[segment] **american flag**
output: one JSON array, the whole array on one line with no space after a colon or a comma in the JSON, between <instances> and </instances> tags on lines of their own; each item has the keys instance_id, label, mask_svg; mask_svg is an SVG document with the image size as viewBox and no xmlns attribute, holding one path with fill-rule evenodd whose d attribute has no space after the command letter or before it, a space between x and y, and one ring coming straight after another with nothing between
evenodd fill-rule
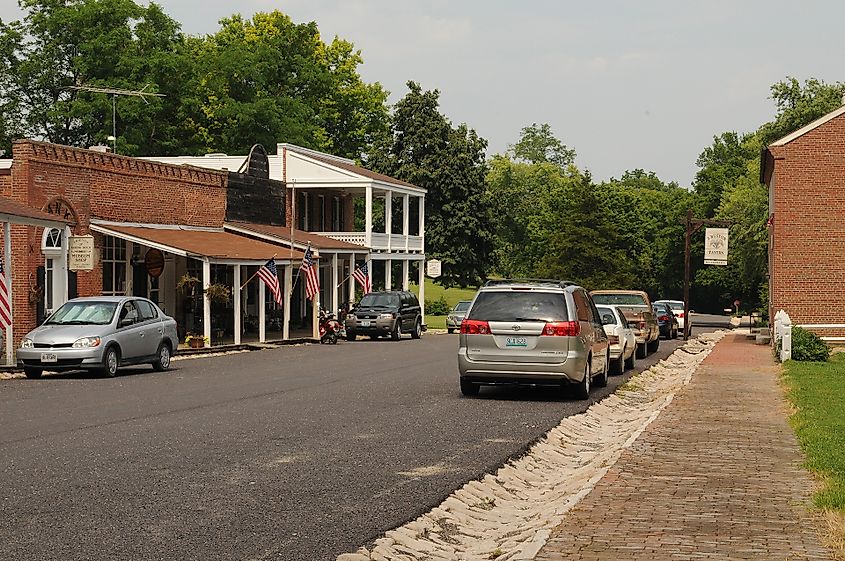
<instances>
[{"instance_id":1,"label":"american flag","mask_svg":"<svg viewBox=\"0 0 845 561\"><path fill-rule=\"evenodd\" d=\"M273 295L274 300L277 304L282 305L283 301L278 277L276 264L274 258L271 258L268 262L259 269L257 274L260 278L267 286Z\"/></svg>"},{"instance_id":2,"label":"american flag","mask_svg":"<svg viewBox=\"0 0 845 561\"><path fill-rule=\"evenodd\" d=\"M364 294L368 294L371 290L371 283L367 263L365 262L362 266L358 268L354 271L352 276L362 287Z\"/></svg>"},{"instance_id":3,"label":"american flag","mask_svg":"<svg viewBox=\"0 0 845 561\"><path fill-rule=\"evenodd\" d=\"M303 258L301 268L301 273L304 275L306 284L306 299L313 300L314 296L318 293L320 289L317 266L314 261L312 249L309 244Z\"/></svg>"},{"instance_id":4,"label":"american flag","mask_svg":"<svg viewBox=\"0 0 845 561\"><path fill-rule=\"evenodd\" d=\"M6 278L4 265L0 257L0 323L4 327L8 327L12 325L11 314L11 310L9 300L9 295L6 284Z\"/></svg>"}]
</instances>

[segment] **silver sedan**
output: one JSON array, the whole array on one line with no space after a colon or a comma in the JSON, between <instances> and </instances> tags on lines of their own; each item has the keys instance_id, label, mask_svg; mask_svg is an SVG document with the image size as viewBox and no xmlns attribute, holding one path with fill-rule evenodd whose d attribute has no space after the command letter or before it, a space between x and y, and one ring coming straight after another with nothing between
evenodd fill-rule
<instances>
[{"instance_id":1,"label":"silver sedan","mask_svg":"<svg viewBox=\"0 0 845 561\"><path fill-rule=\"evenodd\" d=\"M27 334L17 352L18 361L23 367L27 378L39 378L44 370L61 371L85 369L99 371L109 376L116 376L118 366L149 363L157 370L169 369L171 357L178 345L176 322L151 301L144 298L119 296L110 297L73 298L58 309L41 325Z\"/></svg>"}]
</instances>

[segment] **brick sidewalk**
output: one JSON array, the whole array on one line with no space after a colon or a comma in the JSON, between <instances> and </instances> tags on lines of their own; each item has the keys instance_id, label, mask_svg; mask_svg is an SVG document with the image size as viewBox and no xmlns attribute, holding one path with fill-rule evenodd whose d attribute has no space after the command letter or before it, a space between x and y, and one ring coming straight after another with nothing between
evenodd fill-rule
<instances>
[{"instance_id":1,"label":"brick sidewalk","mask_svg":"<svg viewBox=\"0 0 845 561\"><path fill-rule=\"evenodd\" d=\"M581 560L684 560L695 559L826 560L830 558L818 539L815 521L807 510L811 489L810 477L799 467L802 459L777 382L778 372L768 346L755 346L743 335L727 334L704 361L690 383L621 458L586 498L558 525L536 559L540 561Z\"/></svg>"}]
</instances>

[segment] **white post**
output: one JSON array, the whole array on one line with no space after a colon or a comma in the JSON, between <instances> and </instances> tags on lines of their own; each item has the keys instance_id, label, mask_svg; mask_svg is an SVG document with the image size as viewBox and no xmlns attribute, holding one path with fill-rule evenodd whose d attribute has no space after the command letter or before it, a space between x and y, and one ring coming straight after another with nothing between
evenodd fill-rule
<instances>
[{"instance_id":1,"label":"white post","mask_svg":"<svg viewBox=\"0 0 845 561\"><path fill-rule=\"evenodd\" d=\"M203 336L208 338L209 343L211 340L211 303L206 290L211 283L210 262L205 259L202 264L203 268L203 329L204 327Z\"/></svg>"},{"instance_id":2,"label":"white post","mask_svg":"<svg viewBox=\"0 0 845 561\"><path fill-rule=\"evenodd\" d=\"M372 229L373 225L372 220L373 191L371 183L365 190L365 245L369 248L371 248L372 243Z\"/></svg>"},{"instance_id":3,"label":"white post","mask_svg":"<svg viewBox=\"0 0 845 561\"><path fill-rule=\"evenodd\" d=\"M781 362L791 359L791 336L792 328L791 319L785 312L782 319L783 323L782 329L783 333L781 344Z\"/></svg>"},{"instance_id":4,"label":"white post","mask_svg":"<svg viewBox=\"0 0 845 561\"><path fill-rule=\"evenodd\" d=\"M408 291L409 287L409 260L405 258L402 262L402 276L403 274L402 283L402 290Z\"/></svg>"},{"instance_id":5,"label":"white post","mask_svg":"<svg viewBox=\"0 0 845 561\"><path fill-rule=\"evenodd\" d=\"M348 301L351 305L355 298L355 287L356 283L355 279L351 277L352 274L355 270L355 254L351 252L349 259L349 273L348 284L349 282L348 291Z\"/></svg>"},{"instance_id":6,"label":"white post","mask_svg":"<svg viewBox=\"0 0 845 561\"><path fill-rule=\"evenodd\" d=\"M242 315L241 306L242 302L241 293L241 265L234 265L234 275L233 279L234 289L233 299L234 309L234 342L237 346L241 344L242 322Z\"/></svg>"},{"instance_id":7,"label":"white post","mask_svg":"<svg viewBox=\"0 0 845 561\"><path fill-rule=\"evenodd\" d=\"M259 291L258 297L259 319L259 343L266 343L266 299L265 284L263 281L258 283Z\"/></svg>"},{"instance_id":8,"label":"white post","mask_svg":"<svg viewBox=\"0 0 845 561\"><path fill-rule=\"evenodd\" d=\"M312 301L312 337L315 339L319 339L319 293L316 293Z\"/></svg>"},{"instance_id":9,"label":"white post","mask_svg":"<svg viewBox=\"0 0 845 561\"><path fill-rule=\"evenodd\" d=\"M423 242L422 249L423 254L425 249L424 243L425 225L425 212L424 197L418 197L419 213L419 235Z\"/></svg>"},{"instance_id":10,"label":"white post","mask_svg":"<svg viewBox=\"0 0 845 561\"><path fill-rule=\"evenodd\" d=\"M404 248L407 253L409 244L409 207L410 195L406 194L403 197L403 226ZM405 276L407 279L407 270Z\"/></svg>"},{"instance_id":11,"label":"white post","mask_svg":"<svg viewBox=\"0 0 845 561\"><path fill-rule=\"evenodd\" d=\"M331 281L332 285L331 296L331 303L332 307L328 310L331 313L337 313L339 306L338 298L339 294L338 280L339 276L339 263L338 254L334 253L332 258L331 273Z\"/></svg>"},{"instance_id":12,"label":"white post","mask_svg":"<svg viewBox=\"0 0 845 561\"><path fill-rule=\"evenodd\" d=\"M290 337L290 320L291 308L290 304L292 287L292 272L293 268L291 264L286 264L284 270L284 289L283 312L283 339L287 341Z\"/></svg>"},{"instance_id":13,"label":"white post","mask_svg":"<svg viewBox=\"0 0 845 561\"><path fill-rule=\"evenodd\" d=\"M12 286L13 269L11 261L11 241L10 222L5 222L3 226L4 246L5 281L8 300L11 323L5 330L5 344L6 364L10 366L14 366L13 359L14 346L13 341L14 310L13 308L14 302Z\"/></svg>"},{"instance_id":14,"label":"white post","mask_svg":"<svg viewBox=\"0 0 845 561\"><path fill-rule=\"evenodd\" d=\"M425 283L424 285L425 277L425 260L418 260L419 265L418 269L419 273L418 277L419 295L419 302L421 309L422 322L425 324Z\"/></svg>"},{"instance_id":15,"label":"white post","mask_svg":"<svg viewBox=\"0 0 845 561\"><path fill-rule=\"evenodd\" d=\"M388 190L385 195L385 202L384 206L385 210L385 233L387 237L387 251L390 252L391 250L392 222L392 192Z\"/></svg>"},{"instance_id":16,"label":"white post","mask_svg":"<svg viewBox=\"0 0 845 561\"><path fill-rule=\"evenodd\" d=\"M385 265L385 290L392 290L392 259L388 259L384 261Z\"/></svg>"}]
</instances>

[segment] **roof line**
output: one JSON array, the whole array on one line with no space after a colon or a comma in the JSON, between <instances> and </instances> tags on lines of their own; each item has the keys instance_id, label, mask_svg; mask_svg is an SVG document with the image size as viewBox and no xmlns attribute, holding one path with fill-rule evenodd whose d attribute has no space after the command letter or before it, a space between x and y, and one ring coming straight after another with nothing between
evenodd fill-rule
<instances>
[{"instance_id":1,"label":"roof line","mask_svg":"<svg viewBox=\"0 0 845 561\"><path fill-rule=\"evenodd\" d=\"M789 134L769 144L769 146L782 146L787 144L831 120L845 113L845 104L836 109Z\"/></svg>"}]
</instances>

